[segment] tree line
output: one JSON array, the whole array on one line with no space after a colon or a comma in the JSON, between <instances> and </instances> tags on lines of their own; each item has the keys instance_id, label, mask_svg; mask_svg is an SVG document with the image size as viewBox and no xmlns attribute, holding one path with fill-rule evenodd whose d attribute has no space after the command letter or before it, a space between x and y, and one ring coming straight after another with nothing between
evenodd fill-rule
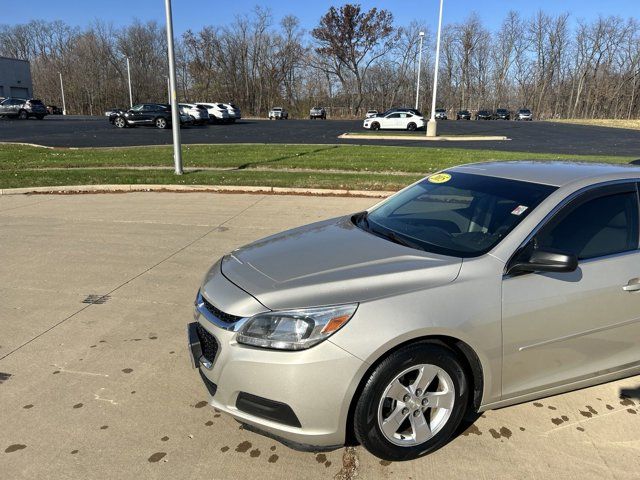
<instances>
[{"instance_id":1,"label":"tree line","mask_svg":"<svg viewBox=\"0 0 640 480\"><path fill-rule=\"evenodd\" d=\"M323 105L333 117L359 116L367 109L381 110L394 106L413 106L415 102L420 31L425 32L422 48L422 66L418 107L428 112L431 100L435 34L416 20L408 25L398 25L390 11L375 9L365 10L355 3L329 9L314 28L305 32L296 16L288 15L276 21L268 9L259 8L224 25L206 26L198 31L188 30L176 40L178 95L181 101L234 101L247 115L264 116L272 106L284 106L294 115L306 115L311 106ZM463 22L443 25L437 106L453 110L464 109L531 108L538 118L640 118L640 22L635 18L603 16L588 21L572 19L568 13L553 15L540 11L530 18L509 10L498 29L489 30L474 12ZM59 73L63 76L67 109L70 113L99 114L108 108L128 106L126 57L130 62L134 102L166 102L168 97L165 25L137 20L123 27L97 21L83 28L71 26L62 21L34 21L24 24L0 26L0 55L31 61L35 95L50 103L61 105Z\"/></svg>"}]
</instances>

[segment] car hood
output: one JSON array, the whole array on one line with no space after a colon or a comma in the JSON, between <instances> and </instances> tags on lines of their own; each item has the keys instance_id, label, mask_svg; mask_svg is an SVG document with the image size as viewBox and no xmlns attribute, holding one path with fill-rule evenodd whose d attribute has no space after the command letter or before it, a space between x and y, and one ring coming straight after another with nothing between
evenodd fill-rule
<instances>
[{"instance_id":1,"label":"car hood","mask_svg":"<svg viewBox=\"0 0 640 480\"><path fill-rule=\"evenodd\" d=\"M442 285L453 281L459 273L462 259L437 255L402 246L364 231L353 224L350 217L341 217L290 230L258 241L236 250L222 260L221 271L226 278L253 296L269 309L285 309L359 302Z\"/></svg>"}]
</instances>

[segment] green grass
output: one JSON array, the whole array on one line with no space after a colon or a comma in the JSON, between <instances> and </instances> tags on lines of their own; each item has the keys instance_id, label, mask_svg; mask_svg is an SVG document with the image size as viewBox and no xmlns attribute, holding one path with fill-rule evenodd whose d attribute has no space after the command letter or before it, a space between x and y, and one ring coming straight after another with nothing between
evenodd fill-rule
<instances>
[{"instance_id":1,"label":"green grass","mask_svg":"<svg viewBox=\"0 0 640 480\"><path fill-rule=\"evenodd\" d=\"M573 160L627 163L636 157L563 155L557 154L538 154L477 149L418 147L400 147L365 145L293 145L227 144L223 145L188 145L183 147L183 162L185 167L208 167L246 169L303 169L426 173L464 163L498 160L519 160L526 159L549 160ZM16 145L1 145L0 150L0 170L12 170L30 168L72 167L165 166L170 168L173 164L171 146L151 147L72 149L48 149Z\"/></svg>"},{"instance_id":2,"label":"green grass","mask_svg":"<svg viewBox=\"0 0 640 480\"><path fill-rule=\"evenodd\" d=\"M0 171L0 188L9 188L45 186L119 184L154 184L260 186L368 190L397 190L420 179L424 175L383 175L367 173L314 173L267 171L246 171L214 172L208 171L190 172L178 177L168 170L123 170L75 169L65 170Z\"/></svg>"},{"instance_id":3,"label":"green grass","mask_svg":"<svg viewBox=\"0 0 640 480\"><path fill-rule=\"evenodd\" d=\"M250 185L362 189L392 189L401 187L426 174L456 165L474 162L530 159L541 160L567 160L627 163L637 157L537 154L477 149L418 147L400 147L365 145L299 145L228 144L224 145L187 145L183 147L183 163L186 168L218 168L226 171L202 171L189 173L181 177L174 176L171 170L126 170L122 168L157 167L172 168L172 146L148 147L72 149L49 149L18 145L0 145L0 188L31 186L115 183L193 184Z\"/></svg>"}]
</instances>

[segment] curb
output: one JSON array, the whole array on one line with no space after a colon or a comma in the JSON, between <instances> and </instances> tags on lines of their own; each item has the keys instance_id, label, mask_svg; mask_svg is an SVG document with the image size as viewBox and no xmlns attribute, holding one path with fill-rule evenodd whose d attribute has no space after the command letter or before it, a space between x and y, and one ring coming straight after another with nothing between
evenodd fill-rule
<instances>
[{"instance_id":1,"label":"curb","mask_svg":"<svg viewBox=\"0 0 640 480\"><path fill-rule=\"evenodd\" d=\"M388 191L345 190L335 189L300 188L275 187L261 186L191 185L148 185L127 184L123 185L89 185L67 186L32 187L0 189L0 195L49 194L73 194L106 193L155 192L192 193L228 193L294 195L321 196L358 197L371 198L385 198L397 192Z\"/></svg>"},{"instance_id":2,"label":"curb","mask_svg":"<svg viewBox=\"0 0 640 480\"><path fill-rule=\"evenodd\" d=\"M369 135L365 134L351 135L346 133L339 136L337 138L355 140L359 139L372 140L393 140L416 141L430 141L434 142L443 141L461 142L468 141L507 141L512 139L505 136L444 136L428 137L425 135L418 136L408 135Z\"/></svg>"}]
</instances>

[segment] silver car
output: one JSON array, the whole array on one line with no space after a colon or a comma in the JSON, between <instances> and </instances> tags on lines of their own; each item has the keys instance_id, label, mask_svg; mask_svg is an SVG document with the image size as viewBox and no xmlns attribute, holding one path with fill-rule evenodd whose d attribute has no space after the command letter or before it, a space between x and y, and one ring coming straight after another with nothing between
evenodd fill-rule
<instances>
[{"instance_id":1,"label":"silver car","mask_svg":"<svg viewBox=\"0 0 640 480\"><path fill-rule=\"evenodd\" d=\"M466 411L480 412L536 399L640 373L640 261L638 215L639 168L596 164L512 162L459 166L425 178L366 211L297 228L254 242L223 257L208 272L197 295L193 322L188 328L191 357L211 395L211 405L231 415L248 427L298 448L333 449L352 437L380 458L397 462L422 456L444 445L457 430Z\"/></svg>"}]
</instances>

